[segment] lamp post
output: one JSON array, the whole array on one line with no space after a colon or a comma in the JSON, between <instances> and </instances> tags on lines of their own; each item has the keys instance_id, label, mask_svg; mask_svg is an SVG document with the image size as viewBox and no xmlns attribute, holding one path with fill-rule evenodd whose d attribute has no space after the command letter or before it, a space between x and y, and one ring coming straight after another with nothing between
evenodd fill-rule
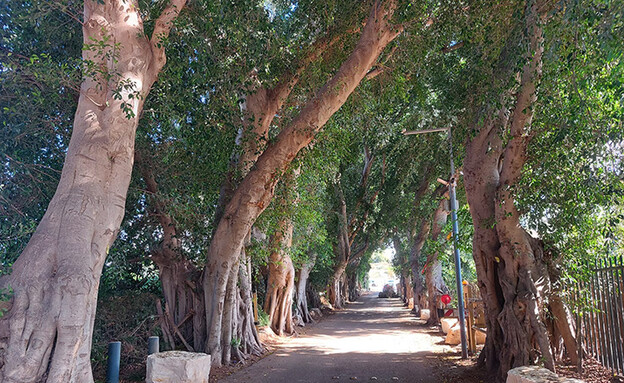
<instances>
[{"instance_id":1,"label":"lamp post","mask_svg":"<svg viewBox=\"0 0 624 383\"><path fill-rule=\"evenodd\" d=\"M463 289L461 271L461 260L458 246L459 242L458 235L459 235L457 214L456 188L455 171L453 156L452 138L451 127L442 128L414 131L403 131L403 135L412 135L448 131L451 178L448 185L449 189L451 210L453 237L456 281L457 289L459 312L459 318L462 354L462 358L466 359L468 355L465 322L465 315L463 297Z\"/></svg>"}]
</instances>

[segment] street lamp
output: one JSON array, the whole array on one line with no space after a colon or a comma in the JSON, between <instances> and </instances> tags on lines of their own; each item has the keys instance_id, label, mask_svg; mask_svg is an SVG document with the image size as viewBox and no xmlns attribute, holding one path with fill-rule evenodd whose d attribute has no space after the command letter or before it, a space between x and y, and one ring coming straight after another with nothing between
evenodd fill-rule
<instances>
[{"instance_id":1,"label":"street lamp","mask_svg":"<svg viewBox=\"0 0 624 383\"><path fill-rule=\"evenodd\" d=\"M468 355L467 350L467 344L465 322L465 317L463 297L463 291L461 271L461 260L458 245L459 241L458 237L459 233L458 227L457 210L456 190L455 170L453 158L452 138L451 127L442 128L414 131L409 131L403 130L403 135L412 135L448 131L449 147L451 174L451 178L448 184L450 197L452 224L454 251L456 279L458 299L460 332L462 351L462 358L466 359Z\"/></svg>"}]
</instances>

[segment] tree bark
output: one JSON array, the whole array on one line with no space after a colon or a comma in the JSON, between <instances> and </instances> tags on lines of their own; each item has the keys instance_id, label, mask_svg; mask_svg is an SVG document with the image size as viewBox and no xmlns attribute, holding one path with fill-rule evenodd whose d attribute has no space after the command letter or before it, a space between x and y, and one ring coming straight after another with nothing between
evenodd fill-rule
<instances>
[{"instance_id":1,"label":"tree bark","mask_svg":"<svg viewBox=\"0 0 624 383\"><path fill-rule=\"evenodd\" d=\"M295 271L292 261L288 252L292 244L293 223L291 218L287 217L280 220L279 226L277 231L272 238L272 249L269 259L269 272L266 297L264 307L265 312L269 315L270 326L277 335L292 334L294 330L292 318L292 302L293 296Z\"/></svg>"},{"instance_id":2,"label":"tree bark","mask_svg":"<svg viewBox=\"0 0 624 383\"><path fill-rule=\"evenodd\" d=\"M519 179L527 157L527 147L530 139L529 130L533 113L532 109L537 97L536 89L541 73L541 65L543 50L540 5L528 0L525 12L526 29L529 35L526 59L511 110L500 109L497 116L487 116L474 138L468 143L464 167L466 191L474 226L473 254L477 269L479 285L485 306L488 333L484 350L486 366L497 381L504 381L509 369L535 362L537 355L532 344L537 344L546 367L554 371L554 362L540 308L544 289L548 284L548 276L544 268L542 246L522 228L512 192ZM506 145L501 137L505 134L510 136ZM510 93L502 96L504 106Z\"/></svg>"},{"instance_id":3,"label":"tree bark","mask_svg":"<svg viewBox=\"0 0 624 383\"><path fill-rule=\"evenodd\" d=\"M279 133L274 143L270 144L241 183L225 210L224 216L220 221L207 254L207 264L204 276L204 285L208 339L206 350L211 354L215 365L221 364L222 356L221 341L224 335L223 331L224 299L230 269L239 256L245 237L258 216L267 206L274 194L274 189L280 173L284 171L301 149L307 146L328 120L342 105L360 82L388 43L401 32L389 22L396 4L391 1L383 5L375 3L359 41L351 54L328 83L302 109L299 115L284 129Z\"/></svg>"},{"instance_id":4,"label":"tree bark","mask_svg":"<svg viewBox=\"0 0 624 383\"><path fill-rule=\"evenodd\" d=\"M158 19L151 40L144 34L139 7L134 2L114 1L101 2L88 0L84 4L83 40L85 44L112 41L119 44L83 50L83 59L98 68L99 74L88 73L82 84L72 134L58 188L29 243L13 266L12 274L2 279L0 287L14 290L11 310L0 320L0 356L0 382L93 382L90 363L91 341L99 281L106 254L116 237L124 214L126 196L132 170L135 132L144 101L166 60L164 49L159 41L168 35L173 21L185 4L184 0L172 0ZM115 55L117 60L107 60L108 55ZM132 89L121 84L133 84Z\"/></svg>"},{"instance_id":5,"label":"tree bark","mask_svg":"<svg viewBox=\"0 0 624 383\"><path fill-rule=\"evenodd\" d=\"M317 255L315 253L310 256L308 261L303 264L296 272L296 289L295 300L296 308L300 315L304 323L311 323L313 320L309 312L307 296L307 284L310 273L315 264Z\"/></svg>"}]
</instances>

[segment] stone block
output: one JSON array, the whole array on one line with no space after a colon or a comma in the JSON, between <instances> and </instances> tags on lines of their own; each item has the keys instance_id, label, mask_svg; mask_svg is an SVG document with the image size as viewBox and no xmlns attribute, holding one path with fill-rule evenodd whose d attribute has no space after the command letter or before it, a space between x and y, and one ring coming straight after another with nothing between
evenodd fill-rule
<instances>
[{"instance_id":1,"label":"stone block","mask_svg":"<svg viewBox=\"0 0 624 383\"><path fill-rule=\"evenodd\" d=\"M554 383L552 382L561 383L582 383L581 380L563 377L559 377L551 371L545 368L538 366L522 366L510 370L507 376L506 383Z\"/></svg>"},{"instance_id":2,"label":"stone block","mask_svg":"<svg viewBox=\"0 0 624 383\"><path fill-rule=\"evenodd\" d=\"M410 309L410 310L414 308L414 300L413 298L409 298L408 303L408 309Z\"/></svg>"},{"instance_id":3,"label":"stone block","mask_svg":"<svg viewBox=\"0 0 624 383\"><path fill-rule=\"evenodd\" d=\"M440 320L441 324L441 327L444 334L448 334L449 330L457 324L458 324L458 318L455 318L445 317Z\"/></svg>"},{"instance_id":4,"label":"stone block","mask_svg":"<svg viewBox=\"0 0 624 383\"><path fill-rule=\"evenodd\" d=\"M169 351L148 355L147 364L146 383L208 383L211 364L210 355L202 353L195 353L179 351Z\"/></svg>"},{"instance_id":5,"label":"stone block","mask_svg":"<svg viewBox=\"0 0 624 383\"><path fill-rule=\"evenodd\" d=\"M461 343L461 338L460 327L458 323L456 323L455 326L451 327L449 330L445 339L445 343L451 345L456 345Z\"/></svg>"}]
</instances>

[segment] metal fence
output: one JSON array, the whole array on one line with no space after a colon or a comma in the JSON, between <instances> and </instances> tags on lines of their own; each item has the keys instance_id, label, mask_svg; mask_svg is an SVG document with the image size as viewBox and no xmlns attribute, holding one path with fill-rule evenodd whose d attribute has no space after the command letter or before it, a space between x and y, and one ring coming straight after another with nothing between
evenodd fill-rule
<instances>
[{"instance_id":1,"label":"metal fence","mask_svg":"<svg viewBox=\"0 0 624 383\"><path fill-rule=\"evenodd\" d=\"M621 255L598 260L588 268L592 271L586 280L579 282L577 297L584 307L582 315L577 315L577 334L585 351L597 359L603 365L611 369L616 373L620 374L624 373L624 263Z\"/></svg>"}]
</instances>

